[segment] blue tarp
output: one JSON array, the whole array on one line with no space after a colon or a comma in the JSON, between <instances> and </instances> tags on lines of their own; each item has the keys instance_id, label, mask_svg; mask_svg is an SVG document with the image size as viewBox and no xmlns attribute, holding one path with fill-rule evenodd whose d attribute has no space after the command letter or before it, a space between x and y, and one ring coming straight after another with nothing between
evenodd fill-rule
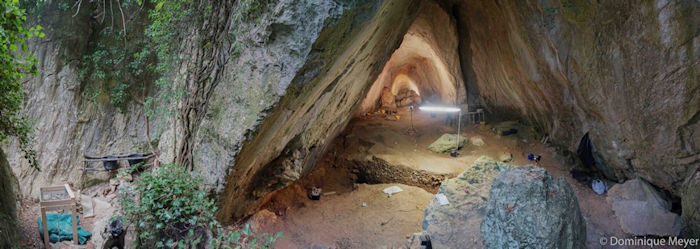
<instances>
[{"instance_id":1,"label":"blue tarp","mask_svg":"<svg viewBox=\"0 0 700 249\"><path fill-rule=\"evenodd\" d=\"M71 214L65 214L47 213L47 226L49 229L49 238L50 242L54 243L65 240L72 240L73 237L72 220ZM77 233L78 231L78 241L80 245L85 244L92 234L79 226L79 219L78 215L76 215L78 222ZM37 218L38 224L38 229L40 234L43 238L43 230L41 217Z\"/></svg>"}]
</instances>

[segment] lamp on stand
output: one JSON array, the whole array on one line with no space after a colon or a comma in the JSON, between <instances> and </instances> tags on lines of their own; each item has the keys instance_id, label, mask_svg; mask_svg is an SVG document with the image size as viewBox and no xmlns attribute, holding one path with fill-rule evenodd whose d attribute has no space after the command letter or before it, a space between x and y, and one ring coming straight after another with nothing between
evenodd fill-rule
<instances>
[{"instance_id":1,"label":"lamp on stand","mask_svg":"<svg viewBox=\"0 0 700 249\"><path fill-rule=\"evenodd\" d=\"M422 106L418 108L423 111L436 112L446 112L450 113L454 112L458 112L458 119L457 136L456 145L455 149L449 154L453 157L457 157L458 155L459 144L461 120L461 108L457 107L451 107L429 106Z\"/></svg>"}]
</instances>

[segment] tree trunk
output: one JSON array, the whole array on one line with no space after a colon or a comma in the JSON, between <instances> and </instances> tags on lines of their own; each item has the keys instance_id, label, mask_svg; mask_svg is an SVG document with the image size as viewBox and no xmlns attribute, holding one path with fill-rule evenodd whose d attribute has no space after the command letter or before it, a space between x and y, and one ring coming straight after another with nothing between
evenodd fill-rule
<instances>
[{"instance_id":1,"label":"tree trunk","mask_svg":"<svg viewBox=\"0 0 700 249\"><path fill-rule=\"evenodd\" d=\"M201 17L201 26L193 30L185 42L185 53L188 58L185 62L186 74L184 78L185 94L182 100L182 104L179 110L179 117L182 133L182 137L176 157L176 164L193 169L193 154L194 140L201 122L206 113L207 104L223 73L225 65L230 58L232 41L228 38L231 20L231 15L235 0L225 0L223 1L199 1L196 13L207 13ZM210 9L207 5L213 5Z\"/></svg>"}]
</instances>

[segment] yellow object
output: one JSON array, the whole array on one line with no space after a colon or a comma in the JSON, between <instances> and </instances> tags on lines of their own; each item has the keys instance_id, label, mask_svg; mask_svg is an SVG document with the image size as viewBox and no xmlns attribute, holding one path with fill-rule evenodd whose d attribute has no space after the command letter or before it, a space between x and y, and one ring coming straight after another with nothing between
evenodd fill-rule
<instances>
[{"instance_id":1,"label":"yellow object","mask_svg":"<svg viewBox=\"0 0 700 249\"><path fill-rule=\"evenodd\" d=\"M400 116L398 115L396 115L396 119L399 120L400 120Z\"/></svg>"},{"instance_id":2,"label":"yellow object","mask_svg":"<svg viewBox=\"0 0 700 249\"><path fill-rule=\"evenodd\" d=\"M382 115L383 114L386 114L385 110L381 110Z\"/></svg>"},{"instance_id":3,"label":"yellow object","mask_svg":"<svg viewBox=\"0 0 700 249\"><path fill-rule=\"evenodd\" d=\"M482 126L485 125L485 121L481 121L480 123Z\"/></svg>"}]
</instances>

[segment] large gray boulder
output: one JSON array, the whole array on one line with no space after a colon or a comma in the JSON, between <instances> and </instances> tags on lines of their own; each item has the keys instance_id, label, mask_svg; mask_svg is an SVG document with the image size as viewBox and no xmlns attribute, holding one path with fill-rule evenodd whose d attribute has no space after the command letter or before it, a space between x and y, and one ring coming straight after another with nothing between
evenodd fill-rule
<instances>
[{"instance_id":1,"label":"large gray boulder","mask_svg":"<svg viewBox=\"0 0 700 249\"><path fill-rule=\"evenodd\" d=\"M614 185L608 192L607 200L611 205L614 212L623 230L628 233L638 236L650 235L667 236L677 236L680 230L680 218L677 214L670 212L671 204L665 197L645 181L640 179L634 179L621 184Z\"/></svg>"},{"instance_id":2,"label":"large gray boulder","mask_svg":"<svg viewBox=\"0 0 700 249\"><path fill-rule=\"evenodd\" d=\"M487 202L492 182L499 172L512 166L497 161L490 157L482 156L476 160L472 166L467 169L457 177L443 181L437 194L444 194L450 203L443 206L439 205L435 198L426 207L423 224L424 233L430 236L434 248L483 248L479 227L486 212Z\"/></svg>"},{"instance_id":3,"label":"large gray boulder","mask_svg":"<svg viewBox=\"0 0 700 249\"><path fill-rule=\"evenodd\" d=\"M554 179L545 169L531 165L523 167L505 170L496 177L491 188L486 215L481 225L481 232L485 248L556 248L563 249L584 248L586 239L586 226L580 211L577 200L572 188L563 178Z\"/></svg>"},{"instance_id":4,"label":"large gray boulder","mask_svg":"<svg viewBox=\"0 0 700 249\"><path fill-rule=\"evenodd\" d=\"M444 134L440 137L430 145L429 145L428 149L434 152L439 153L447 154L454 150L457 145L457 134ZM467 138L463 136L459 136L459 148L464 147L467 142Z\"/></svg>"}]
</instances>

